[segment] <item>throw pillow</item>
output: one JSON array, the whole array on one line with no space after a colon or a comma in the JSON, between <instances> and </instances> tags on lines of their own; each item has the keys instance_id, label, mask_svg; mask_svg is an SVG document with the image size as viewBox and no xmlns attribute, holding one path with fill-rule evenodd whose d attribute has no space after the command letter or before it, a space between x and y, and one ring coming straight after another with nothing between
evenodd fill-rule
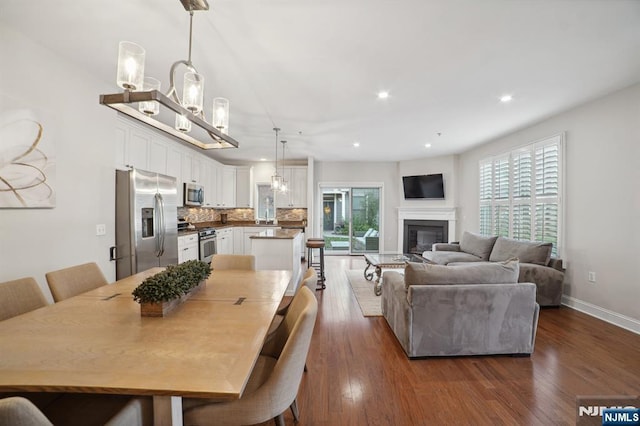
<instances>
[{"instance_id":1,"label":"throw pillow","mask_svg":"<svg viewBox=\"0 0 640 426\"><path fill-rule=\"evenodd\" d=\"M408 262L405 268L405 287L407 288L412 285L436 285L459 284L492 284L517 283L519 275L519 262L517 258L513 258L504 262L482 263L468 263L455 266L451 266L423 263Z\"/></svg>"},{"instance_id":2,"label":"throw pillow","mask_svg":"<svg viewBox=\"0 0 640 426\"><path fill-rule=\"evenodd\" d=\"M503 261L512 257L518 257L521 263L531 263L546 266L549 262L551 255L552 243L533 242L516 240L503 237L499 237L496 242L490 256L489 260L493 262L496 261Z\"/></svg>"},{"instance_id":3,"label":"throw pillow","mask_svg":"<svg viewBox=\"0 0 640 426\"><path fill-rule=\"evenodd\" d=\"M488 260L497 238L496 236L486 236L465 231L460 242L460 247L461 251L472 254L484 260Z\"/></svg>"}]
</instances>

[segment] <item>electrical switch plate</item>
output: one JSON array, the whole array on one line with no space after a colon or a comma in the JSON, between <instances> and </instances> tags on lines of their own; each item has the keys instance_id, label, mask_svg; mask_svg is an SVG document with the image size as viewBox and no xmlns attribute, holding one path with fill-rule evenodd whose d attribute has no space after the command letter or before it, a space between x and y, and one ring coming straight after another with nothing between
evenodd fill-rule
<instances>
[{"instance_id":1,"label":"electrical switch plate","mask_svg":"<svg viewBox=\"0 0 640 426\"><path fill-rule=\"evenodd\" d=\"M596 282L596 276L595 272L588 272L588 281L594 283Z\"/></svg>"},{"instance_id":2,"label":"electrical switch plate","mask_svg":"<svg viewBox=\"0 0 640 426\"><path fill-rule=\"evenodd\" d=\"M96 234L97 236L106 235L106 225L104 224L99 224L97 225L96 226Z\"/></svg>"}]
</instances>

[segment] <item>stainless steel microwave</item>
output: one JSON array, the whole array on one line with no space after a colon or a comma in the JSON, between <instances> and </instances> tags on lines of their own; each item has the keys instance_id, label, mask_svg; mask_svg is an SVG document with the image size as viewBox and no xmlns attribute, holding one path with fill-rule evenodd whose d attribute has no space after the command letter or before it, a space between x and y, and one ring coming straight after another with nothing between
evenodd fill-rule
<instances>
[{"instance_id":1,"label":"stainless steel microwave","mask_svg":"<svg viewBox=\"0 0 640 426\"><path fill-rule=\"evenodd\" d=\"M204 190L203 186L194 183L190 183L184 182L184 206L200 206L204 205Z\"/></svg>"}]
</instances>

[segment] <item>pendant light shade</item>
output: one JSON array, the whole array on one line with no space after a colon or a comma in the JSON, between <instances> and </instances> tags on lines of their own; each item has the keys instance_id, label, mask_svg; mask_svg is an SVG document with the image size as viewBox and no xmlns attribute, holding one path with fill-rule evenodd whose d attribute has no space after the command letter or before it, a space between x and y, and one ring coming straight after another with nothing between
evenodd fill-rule
<instances>
[{"instance_id":1,"label":"pendant light shade","mask_svg":"<svg viewBox=\"0 0 640 426\"><path fill-rule=\"evenodd\" d=\"M217 128L220 132L224 134L228 134L229 122L229 100L225 98L219 97L213 98L213 113L212 122L213 126Z\"/></svg>"},{"instance_id":2,"label":"pendant light shade","mask_svg":"<svg viewBox=\"0 0 640 426\"><path fill-rule=\"evenodd\" d=\"M143 87L144 74L145 56L145 49L133 42L123 41L119 43L117 71L117 85L126 90L141 90Z\"/></svg>"},{"instance_id":3,"label":"pendant light shade","mask_svg":"<svg viewBox=\"0 0 640 426\"><path fill-rule=\"evenodd\" d=\"M188 72L184 74L183 97L183 106L194 114L197 114L201 112L203 107L204 87L204 77L198 73L192 72Z\"/></svg>"},{"instance_id":4,"label":"pendant light shade","mask_svg":"<svg viewBox=\"0 0 640 426\"><path fill-rule=\"evenodd\" d=\"M155 101L151 101L147 102L139 102L139 111L145 114L150 115L157 115L159 112L159 103ZM143 91L160 90L161 86L161 82L153 77L144 77L143 87Z\"/></svg>"},{"instance_id":5,"label":"pendant light shade","mask_svg":"<svg viewBox=\"0 0 640 426\"><path fill-rule=\"evenodd\" d=\"M190 132L191 130L191 121L187 118L184 116L180 114L176 114L175 127L175 129L181 132L186 133Z\"/></svg>"}]
</instances>

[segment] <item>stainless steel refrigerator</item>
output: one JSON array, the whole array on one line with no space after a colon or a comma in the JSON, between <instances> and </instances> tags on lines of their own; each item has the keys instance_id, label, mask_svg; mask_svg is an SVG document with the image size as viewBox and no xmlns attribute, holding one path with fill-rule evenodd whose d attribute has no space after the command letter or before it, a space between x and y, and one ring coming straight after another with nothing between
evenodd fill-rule
<instances>
[{"instance_id":1,"label":"stainless steel refrigerator","mask_svg":"<svg viewBox=\"0 0 640 426\"><path fill-rule=\"evenodd\" d=\"M153 267L170 265L178 263L177 246L177 193L176 178L142 170L135 169L126 171L116 170L116 246L111 248L111 259L116 261L116 278L120 279Z\"/></svg>"}]
</instances>

